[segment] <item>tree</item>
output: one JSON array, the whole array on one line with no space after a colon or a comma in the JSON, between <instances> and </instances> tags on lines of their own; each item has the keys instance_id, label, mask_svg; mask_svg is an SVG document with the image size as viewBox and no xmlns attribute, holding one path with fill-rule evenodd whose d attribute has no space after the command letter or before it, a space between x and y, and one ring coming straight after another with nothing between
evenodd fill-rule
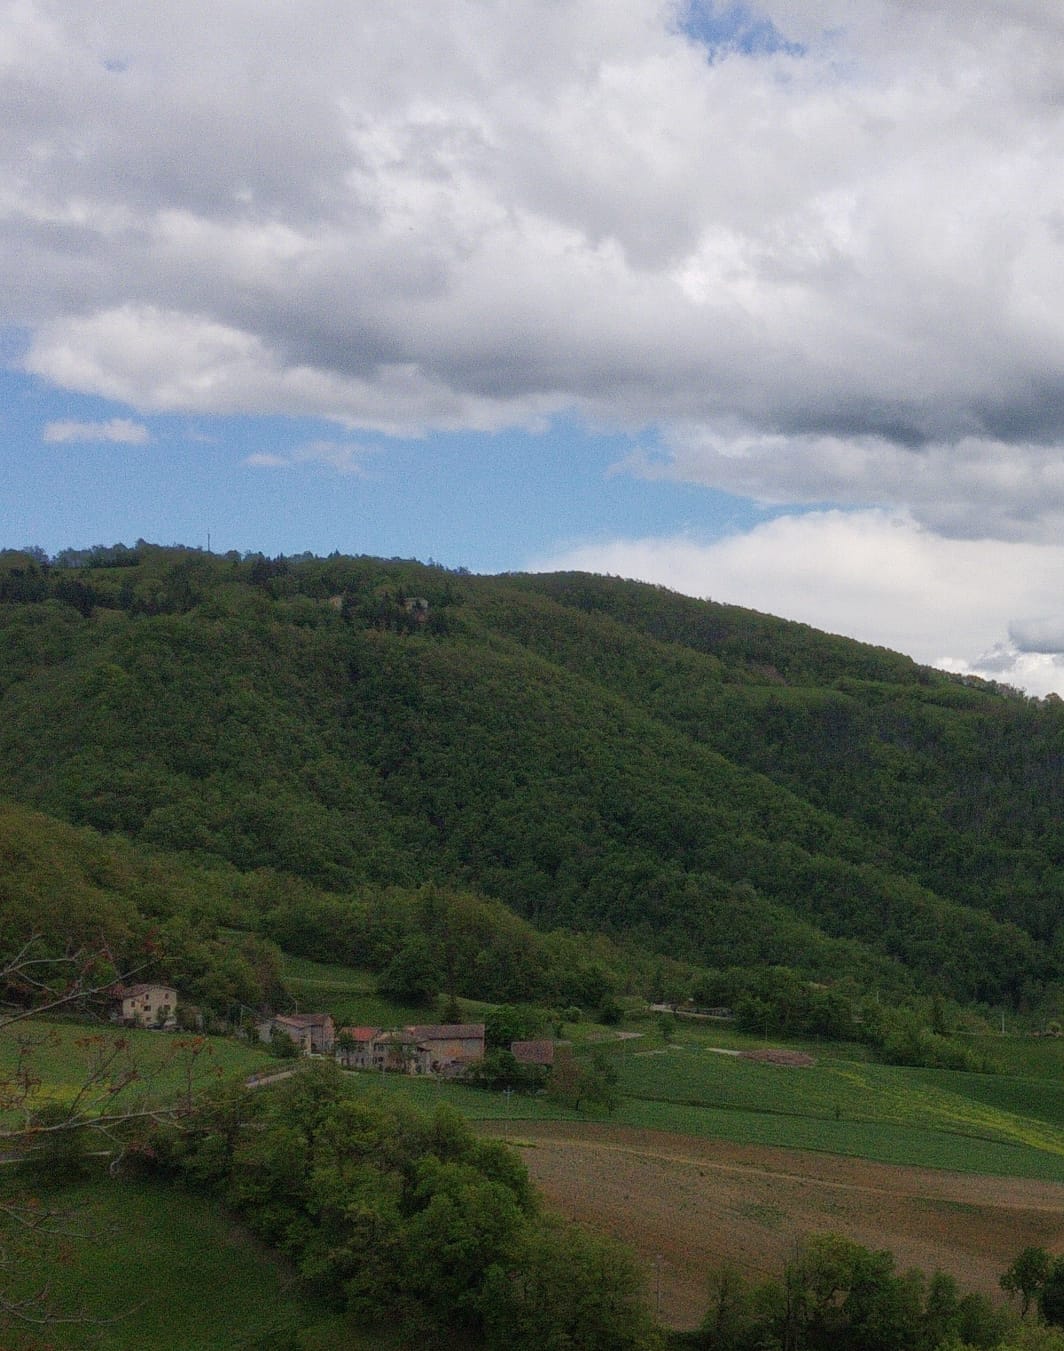
<instances>
[{"instance_id":1,"label":"tree","mask_svg":"<svg viewBox=\"0 0 1064 1351\"><path fill-rule=\"evenodd\" d=\"M750 1344L756 1325L755 1314L749 1290L737 1269L730 1265L725 1265L712 1274L709 1287L710 1304L699 1331L699 1345L709 1351L741 1351Z\"/></svg>"},{"instance_id":2,"label":"tree","mask_svg":"<svg viewBox=\"0 0 1064 1351\"><path fill-rule=\"evenodd\" d=\"M443 985L443 975L428 940L422 935L416 934L407 939L378 980L378 992L384 997L397 1003L424 1006L431 1004L439 994Z\"/></svg>"},{"instance_id":3,"label":"tree","mask_svg":"<svg viewBox=\"0 0 1064 1351\"><path fill-rule=\"evenodd\" d=\"M999 1283L1003 1291L1012 1296L1019 1296L1021 1301L1020 1317L1026 1317L1032 1302L1046 1283L1052 1260L1049 1253L1043 1248L1029 1245L1017 1257L1001 1276Z\"/></svg>"},{"instance_id":4,"label":"tree","mask_svg":"<svg viewBox=\"0 0 1064 1351\"><path fill-rule=\"evenodd\" d=\"M1044 1280L1038 1294L1038 1303L1040 1312L1047 1323L1064 1328L1064 1257L1056 1257L1050 1264L1046 1272Z\"/></svg>"},{"instance_id":5,"label":"tree","mask_svg":"<svg viewBox=\"0 0 1064 1351\"><path fill-rule=\"evenodd\" d=\"M485 1038L489 1047L508 1048L512 1042L532 1039L542 1034L545 1016L542 1010L528 1005L499 1005L485 1016Z\"/></svg>"},{"instance_id":6,"label":"tree","mask_svg":"<svg viewBox=\"0 0 1064 1351\"><path fill-rule=\"evenodd\" d=\"M901 1351L916 1344L921 1313L920 1284L916 1277L895 1275L893 1257L886 1251L873 1252L837 1234L820 1234L810 1237L784 1271L783 1300L775 1321L783 1348L806 1348L810 1351Z\"/></svg>"},{"instance_id":7,"label":"tree","mask_svg":"<svg viewBox=\"0 0 1064 1351\"><path fill-rule=\"evenodd\" d=\"M586 1106L611 1112L617 1104L617 1071L606 1054L597 1048L592 1054L590 1061L581 1061L570 1055L557 1058L552 1069L547 1091L551 1098L579 1111Z\"/></svg>"},{"instance_id":8,"label":"tree","mask_svg":"<svg viewBox=\"0 0 1064 1351\"><path fill-rule=\"evenodd\" d=\"M497 1351L516 1346L525 1351L556 1351L560 1348L581 1348L585 1351L651 1351L662 1346L646 1302L642 1281L630 1255L616 1243L590 1234L573 1225L563 1226L543 1222L525 1228L506 1259L489 1270L480 1298L488 1348Z\"/></svg>"}]
</instances>

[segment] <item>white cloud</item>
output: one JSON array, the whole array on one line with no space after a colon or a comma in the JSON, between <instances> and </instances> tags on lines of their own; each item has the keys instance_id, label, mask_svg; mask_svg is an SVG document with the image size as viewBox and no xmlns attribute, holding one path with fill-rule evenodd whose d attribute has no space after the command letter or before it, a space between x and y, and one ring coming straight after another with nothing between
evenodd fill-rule
<instances>
[{"instance_id":1,"label":"white cloud","mask_svg":"<svg viewBox=\"0 0 1064 1351\"><path fill-rule=\"evenodd\" d=\"M1064 120L1064 21L1049 0L973 0L961 24L947 0L764 0L759 12L797 46L770 54L706 50L679 30L675 0L472 3L466 0L268 7L172 0L164 16L132 0L23 0L9 8L0 50L0 306L32 335L27 367L54 383L154 410L310 414L391 433L535 425L568 408L606 425L662 428L676 474L781 501L887 504L957 536L1047 539L1061 523L1060 448L1064 441Z\"/></svg>"},{"instance_id":2,"label":"white cloud","mask_svg":"<svg viewBox=\"0 0 1064 1351\"><path fill-rule=\"evenodd\" d=\"M377 453L376 449L352 442L317 440L296 447L285 453L259 452L247 456L243 462L247 467L268 469L281 468L290 468L301 465L319 465L331 469L339 474L363 477L367 473L363 461L369 456Z\"/></svg>"},{"instance_id":3,"label":"white cloud","mask_svg":"<svg viewBox=\"0 0 1064 1351\"><path fill-rule=\"evenodd\" d=\"M243 461L247 467L269 469L289 467L292 462L290 457L267 452L258 452L247 455Z\"/></svg>"},{"instance_id":4,"label":"white cloud","mask_svg":"<svg viewBox=\"0 0 1064 1351\"><path fill-rule=\"evenodd\" d=\"M829 511L777 518L748 532L704 544L688 537L621 540L576 546L534 561L534 571L576 569L639 578L697 596L712 598L779 615L910 654L921 663L1014 684L1036 694L1064 690L1064 546L946 539L918 526L910 517L877 510L852 512Z\"/></svg>"},{"instance_id":5,"label":"white cloud","mask_svg":"<svg viewBox=\"0 0 1064 1351\"><path fill-rule=\"evenodd\" d=\"M448 428L470 426L489 431L518 421L533 426L549 408L540 400L479 399L435 381L411 363L378 363L362 378L313 365L292 363L255 333L219 323L198 314L128 304L89 316L51 322L38 328L24 361L26 369L67 389L93 393L157 412L191 410L218 414L267 413L325 417L386 433L416 435L430 426Z\"/></svg>"},{"instance_id":6,"label":"white cloud","mask_svg":"<svg viewBox=\"0 0 1064 1351\"><path fill-rule=\"evenodd\" d=\"M129 419L113 418L107 421L87 422L67 420L50 421L43 427L42 438L45 443L96 442L107 442L140 445L146 444L152 439L148 427Z\"/></svg>"}]
</instances>

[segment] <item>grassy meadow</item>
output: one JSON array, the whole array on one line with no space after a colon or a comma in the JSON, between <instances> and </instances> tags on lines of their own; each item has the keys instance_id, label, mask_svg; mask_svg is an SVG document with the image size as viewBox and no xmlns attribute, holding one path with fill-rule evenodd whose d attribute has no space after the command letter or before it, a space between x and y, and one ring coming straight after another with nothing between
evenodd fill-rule
<instances>
[{"instance_id":1,"label":"grassy meadow","mask_svg":"<svg viewBox=\"0 0 1064 1351\"><path fill-rule=\"evenodd\" d=\"M71 1219L63 1224L73 1235L63 1241L35 1239L32 1270L27 1269L25 1285L11 1294L30 1294L47 1283L55 1310L83 1316L83 1321L59 1322L40 1330L14 1324L0 1332L9 1351L34 1351L46 1347L62 1351L140 1351L146 1347L169 1347L176 1351L229 1351L299 1347L303 1351L333 1351L388 1346L378 1337L364 1336L317 1301L299 1292L288 1266L205 1199L166 1186L128 1180L96 1179L46 1193L42 1201Z\"/></svg>"},{"instance_id":2,"label":"grassy meadow","mask_svg":"<svg viewBox=\"0 0 1064 1351\"><path fill-rule=\"evenodd\" d=\"M85 1102L87 1106L107 1095L113 1105L128 1109L135 1101L168 1102L189 1089L197 1090L216 1080L248 1075L278 1066L278 1061L262 1046L221 1037L202 1037L70 1022L31 1021L8 1029L0 1039L0 1078L7 1078L14 1071L21 1051L26 1050L30 1072L38 1082L33 1095L35 1103L71 1102L82 1089L96 1066L106 1060L110 1067ZM119 1093L111 1097L107 1086L135 1066L137 1076Z\"/></svg>"}]
</instances>

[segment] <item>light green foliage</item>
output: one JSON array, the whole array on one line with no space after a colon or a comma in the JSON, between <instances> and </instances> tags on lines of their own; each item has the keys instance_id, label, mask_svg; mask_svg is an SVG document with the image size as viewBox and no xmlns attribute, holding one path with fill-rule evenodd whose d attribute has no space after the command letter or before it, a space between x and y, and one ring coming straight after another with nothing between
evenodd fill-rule
<instances>
[{"instance_id":1,"label":"light green foliage","mask_svg":"<svg viewBox=\"0 0 1064 1351\"><path fill-rule=\"evenodd\" d=\"M1064 1351L1064 1328L1027 1323L1009 1331L998 1345L998 1351Z\"/></svg>"}]
</instances>

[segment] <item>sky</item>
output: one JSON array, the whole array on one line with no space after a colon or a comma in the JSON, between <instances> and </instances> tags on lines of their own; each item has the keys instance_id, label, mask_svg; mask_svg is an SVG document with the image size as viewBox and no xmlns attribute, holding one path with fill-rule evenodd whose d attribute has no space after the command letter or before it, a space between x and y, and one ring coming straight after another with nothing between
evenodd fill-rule
<instances>
[{"instance_id":1,"label":"sky","mask_svg":"<svg viewBox=\"0 0 1064 1351\"><path fill-rule=\"evenodd\" d=\"M717 4L707 0L374 0L0 0L0 547L76 548L142 539L225 550L410 556L480 572L577 568L646 580L805 622L1042 695L1064 689L1064 7L1050 0L794 0Z\"/></svg>"}]
</instances>

